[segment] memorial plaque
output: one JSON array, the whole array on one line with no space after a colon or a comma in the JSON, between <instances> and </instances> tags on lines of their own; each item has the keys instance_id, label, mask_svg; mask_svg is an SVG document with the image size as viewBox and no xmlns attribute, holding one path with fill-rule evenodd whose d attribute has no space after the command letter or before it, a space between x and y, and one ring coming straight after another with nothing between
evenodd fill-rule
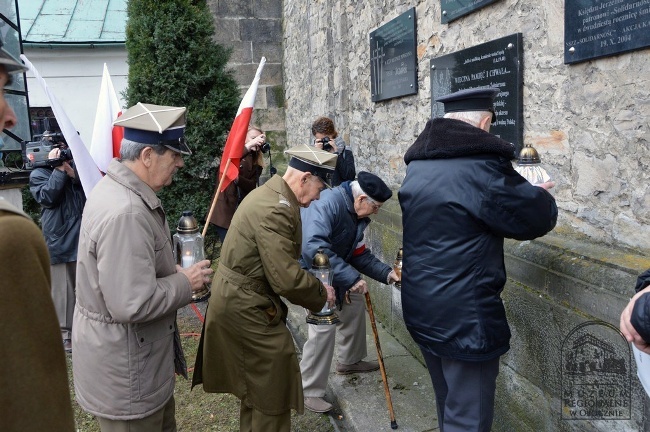
<instances>
[{"instance_id":1,"label":"memorial plaque","mask_svg":"<svg viewBox=\"0 0 650 432\"><path fill-rule=\"evenodd\" d=\"M373 102L384 100L407 95L417 94L418 89L417 80L416 24L415 7L404 13L370 33L371 85L371 97Z\"/></svg>"},{"instance_id":2,"label":"memorial plaque","mask_svg":"<svg viewBox=\"0 0 650 432\"><path fill-rule=\"evenodd\" d=\"M456 91L473 88L496 87L501 89L495 100L495 111L498 119L491 127L490 132L515 145L517 155L523 144L523 95L522 91L523 75L523 53L522 34L518 33L433 59L431 59L430 67L432 117L442 117L444 113L444 105L435 101L437 98Z\"/></svg>"},{"instance_id":3,"label":"memorial plaque","mask_svg":"<svg viewBox=\"0 0 650 432\"><path fill-rule=\"evenodd\" d=\"M441 0L441 23L445 24L470 13L476 10L495 2L496 0Z\"/></svg>"},{"instance_id":4,"label":"memorial plaque","mask_svg":"<svg viewBox=\"0 0 650 432\"><path fill-rule=\"evenodd\" d=\"M650 46L650 0L572 0L565 2L565 37L564 60L565 64L580 62L599 57L607 56Z\"/></svg>"}]
</instances>

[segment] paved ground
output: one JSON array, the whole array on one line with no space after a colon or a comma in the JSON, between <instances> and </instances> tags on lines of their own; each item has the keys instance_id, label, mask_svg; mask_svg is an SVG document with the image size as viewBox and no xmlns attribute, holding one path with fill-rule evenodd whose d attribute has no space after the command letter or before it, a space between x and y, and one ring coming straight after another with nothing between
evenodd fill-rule
<instances>
[{"instance_id":1,"label":"paved ground","mask_svg":"<svg viewBox=\"0 0 650 432\"><path fill-rule=\"evenodd\" d=\"M394 413L399 431L421 432L438 430L432 385L426 368L377 323L380 342L387 374ZM326 399L335 405L335 409L331 414L332 422L340 431L353 432L374 432L391 430L391 423L381 375L379 371L365 374L337 375L332 367L330 374L328 393ZM307 327L304 310L300 307L289 304L289 319L287 323L293 334L300 352L307 335ZM377 352L369 320L367 326L368 359L377 360Z\"/></svg>"},{"instance_id":2,"label":"paved ground","mask_svg":"<svg viewBox=\"0 0 650 432\"><path fill-rule=\"evenodd\" d=\"M411 432L438 431L433 390L429 375L425 367L416 359L377 322L377 327L387 375L395 419L398 426L398 431ZM331 422L339 432L370 432L391 431L391 423L382 379L379 371L365 374L337 375L334 370L335 360L333 362L326 399L336 407L330 414ZM304 309L285 301L289 307L288 326L294 336L300 357L307 334ZM368 360L374 360L378 358L370 323L368 319L367 326ZM191 307L181 308L179 313L195 315ZM201 314L205 313L206 302L197 305Z\"/></svg>"}]
</instances>

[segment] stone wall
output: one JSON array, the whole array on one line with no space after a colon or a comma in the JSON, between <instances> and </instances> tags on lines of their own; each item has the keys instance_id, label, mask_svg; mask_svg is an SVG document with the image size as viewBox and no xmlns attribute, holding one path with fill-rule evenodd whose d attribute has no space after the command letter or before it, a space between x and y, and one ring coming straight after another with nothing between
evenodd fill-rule
<instances>
[{"instance_id":1,"label":"stone wall","mask_svg":"<svg viewBox=\"0 0 650 432\"><path fill-rule=\"evenodd\" d=\"M308 140L310 123L319 115L330 115L355 154L358 169L380 174L396 193L406 172L402 156L422 130L431 112L429 65L430 59L519 32L524 36L524 142L534 145L557 186L552 190L560 211L558 226L549 236L530 242L506 241L506 263L509 279L503 294L513 334L511 351L503 357L498 383L494 431L601 431L650 430L650 404L638 382L633 365L627 372L632 384L630 420L566 420L562 419L561 343L577 325L594 320L618 326L618 317L632 294L636 275L650 266L650 226L646 212L649 202L650 79L646 73L650 65L650 49L646 49L571 65L563 65L564 1L502 0L444 26L440 22L440 2L321 0L306 2L285 0L283 7L283 63L287 135L289 142ZM371 103L369 33L414 6L417 13L418 95ZM367 244L383 261L392 262L402 241L400 208L395 195L374 218L367 234ZM376 283L370 283L377 317L415 356L421 357L404 326L399 289Z\"/></svg>"},{"instance_id":2,"label":"stone wall","mask_svg":"<svg viewBox=\"0 0 650 432\"><path fill-rule=\"evenodd\" d=\"M260 127L266 132L267 140L271 143L274 160L279 156L286 146L286 140L282 61L282 0L208 0L208 4L214 16L215 28L215 41L233 49L229 64L240 87L242 96L251 84L262 56L266 58L266 64L259 83L252 123ZM268 177L268 168L262 176Z\"/></svg>"},{"instance_id":3,"label":"stone wall","mask_svg":"<svg viewBox=\"0 0 650 432\"><path fill-rule=\"evenodd\" d=\"M549 173L558 184L553 192L560 208L560 228L584 236L596 242L645 250L650 249L650 218L646 210L650 204L650 145L650 78L646 72L650 67L650 57L647 49L572 65L563 65L564 1L502 0L448 24L440 24L440 1L405 2L401 1L367 2L328 0L301 2L286 0L284 4L284 80L288 141L297 142L309 139L309 126L315 117L324 114L333 118L343 136L355 153L359 168L380 174L396 189L406 173L402 155L423 128L430 114L429 61L433 58L518 32L524 35L524 141L537 148ZM417 15L417 47L419 66L417 95L375 103L371 102L370 83L369 32L415 6Z\"/></svg>"}]
</instances>

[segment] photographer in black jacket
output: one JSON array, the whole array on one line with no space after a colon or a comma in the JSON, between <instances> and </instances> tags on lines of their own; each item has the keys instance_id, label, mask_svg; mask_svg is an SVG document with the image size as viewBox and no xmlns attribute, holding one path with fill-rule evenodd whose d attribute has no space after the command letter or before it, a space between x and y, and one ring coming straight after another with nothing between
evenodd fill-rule
<instances>
[{"instance_id":1,"label":"photographer in black jacket","mask_svg":"<svg viewBox=\"0 0 650 432\"><path fill-rule=\"evenodd\" d=\"M48 156L49 160L58 160L59 165L54 168L50 166L37 168L30 173L30 192L41 207L41 226L50 257L52 284L51 292L61 330L64 348L68 354L72 350L71 333L75 296L77 250L82 212L86 199L83 189L76 172L73 161L61 156L62 152L69 152L66 144L62 142L54 145Z\"/></svg>"},{"instance_id":2,"label":"photographer in black jacket","mask_svg":"<svg viewBox=\"0 0 650 432\"><path fill-rule=\"evenodd\" d=\"M353 181L356 177L356 172L354 158L352 151L338 134L333 121L327 117L319 117L312 123L311 131L314 138L314 146L319 149L338 154L337 163L331 182L333 187L339 186L343 181Z\"/></svg>"}]
</instances>

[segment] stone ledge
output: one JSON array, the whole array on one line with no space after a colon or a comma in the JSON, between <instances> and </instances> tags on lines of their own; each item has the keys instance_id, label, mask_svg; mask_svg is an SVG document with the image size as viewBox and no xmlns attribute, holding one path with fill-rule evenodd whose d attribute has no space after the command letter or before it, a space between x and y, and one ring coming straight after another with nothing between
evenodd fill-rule
<instances>
[{"instance_id":1,"label":"stone ledge","mask_svg":"<svg viewBox=\"0 0 650 432\"><path fill-rule=\"evenodd\" d=\"M549 297L559 304L576 309L593 317L617 325L620 312L634 292L634 287L638 274L650 267L650 259L640 254L599 245L560 234L551 233L545 237L531 241L523 241L505 240L504 249L508 279Z\"/></svg>"}]
</instances>

